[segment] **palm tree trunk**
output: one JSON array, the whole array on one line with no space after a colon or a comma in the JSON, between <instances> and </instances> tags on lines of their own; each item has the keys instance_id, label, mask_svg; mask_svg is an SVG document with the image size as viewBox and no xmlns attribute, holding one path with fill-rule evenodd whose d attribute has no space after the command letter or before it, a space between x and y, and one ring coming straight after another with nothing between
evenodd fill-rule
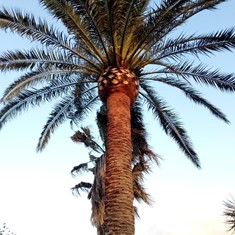
<instances>
[{"instance_id":1,"label":"palm tree trunk","mask_svg":"<svg viewBox=\"0 0 235 235\"><path fill-rule=\"evenodd\" d=\"M114 92L108 97L107 102L108 116L107 139L106 175L105 184L105 212L104 225L105 235L109 234L122 235L120 234L130 235L134 235L134 220L133 197L132 175L131 166L132 149L131 138L130 113L130 108L131 102L128 96L120 92Z\"/></svg>"}]
</instances>

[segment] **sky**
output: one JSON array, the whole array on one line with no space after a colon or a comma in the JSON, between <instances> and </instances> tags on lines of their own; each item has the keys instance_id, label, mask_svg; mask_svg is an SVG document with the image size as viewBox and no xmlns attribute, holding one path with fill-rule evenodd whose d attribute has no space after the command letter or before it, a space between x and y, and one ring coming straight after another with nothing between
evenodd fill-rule
<instances>
[{"instance_id":1,"label":"sky","mask_svg":"<svg viewBox=\"0 0 235 235\"><path fill-rule=\"evenodd\" d=\"M149 142L153 150L162 156L160 167L153 166L151 174L147 176L145 181L147 190L152 196L154 202L151 207L143 204L137 204L141 218L136 220L136 235L224 235L229 234L223 215L223 201L235 193L234 183L235 175L234 167L235 163L235 117L234 104L235 94L227 94L211 89L201 87L200 90L208 100L217 105L227 116L231 123L227 125L214 117L206 110L186 100L183 95L173 90L161 90L162 94L166 99L179 114L200 158L202 169L198 171L184 155L173 141L163 133L157 122L152 117L150 113L145 115L145 122L149 132ZM71 129L68 123L60 127L55 133L46 149L41 153L36 153L36 147L37 141L50 111L50 105L39 108L31 109L8 123L0 132L0 224L6 222L11 231L19 235L61 235L96 234L96 229L90 224L90 203L84 194L79 198L72 195L70 188L82 180L90 180L92 176L75 178L71 177L70 172L72 167L88 160L87 152L83 147L72 142L70 137L76 129ZM182 31L190 33L202 33L235 26L234 16L235 6L235 1L231 0L220 5L216 11L207 11L196 16L182 27ZM234 72L235 52L223 52L201 59L208 65L226 72ZM37 16L44 17L52 21L45 10L38 4L37 0L12 0L8 1L0 0L0 9L4 6L18 8L32 13ZM0 31L0 54L9 49L30 48L34 44L17 36ZM19 78L19 73L0 73L0 95L14 79ZM86 119L85 125L91 126L94 121L92 117Z\"/></svg>"}]
</instances>

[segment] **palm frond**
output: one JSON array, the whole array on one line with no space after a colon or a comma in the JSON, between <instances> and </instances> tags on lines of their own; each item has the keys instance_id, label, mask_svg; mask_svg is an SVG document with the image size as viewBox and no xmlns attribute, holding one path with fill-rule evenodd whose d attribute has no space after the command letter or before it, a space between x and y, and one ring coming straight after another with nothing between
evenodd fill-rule
<instances>
[{"instance_id":1,"label":"palm frond","mask_svg":"<svg viewBox=\"0 0 235 235\"><path fill-rule=\"evenodd\" d=\"M50 50L34 49L29 50L31 51L9 51L0 56L0 70L3 71L11 71L16 70L16 71L24 69L33 69L39 65L46 68L47 65L49 65L72 66L76 68L76 64L79 64L79 60L72 59L66 54L60 51ZM79 69L78 65L77 69Z\"/></svg>"},{"instance_id":2,"label":"palm frond","mask_svg":"<svg viewBox=\"0 0 235 235\"><path fill-rule=\"evenodd\" d=\"M155 12L154 10L153 20L155 20L155 24L153 24L153 32L159 32L159 38L163 38L165 36L174 29L179 26L186 22L187 20L196 14L204 10L211 10L216 9L216 6L227 0L209 0L211 1L203 0L198 0L191 2L193 1L181 0L176 1L170 0L165 0L167 1L163 1L162 7L160 6Z\"/></svg>"},{"instance_id":3,"label":"palm frond","mask_svg":"<svg viewBox=\"0 0 235 235\"><path fill-rule=\"evenodd\" d=\"M80 183L76 185L72 188L71 189L74 195L77 194L75 195L80 195L80 191L87 192L89 192L91 187L92 187L92 183L91 185L90 183L81 181Z\"/></svg>"},{"instance_id":4,"label":"palm frond","mask_svg":"<svg viewBox=\"0 0 235 235\"><path fill-rule=\"evenodd\" d=\"M157 96L155 91L149 86L145 83L141 82L141 88L147 93L145 94L141 92L142 93L140 93L144 100L147 104L149 108L153 113L157 119L160 123L166 134L173 138L181 149L186 155L193 163L193 164L199 168L200 168L200 165L199 160L196 153L193 149L192 144L184 129L182 125L178 120L175 113L167 107L166 103L158 96Z\"/></svg>"},{"instance_id":5,"label":"palm frond","mask_svg":"<svg viewBox=\"0 0 235 235\"><path fill-rule=\"evenodd\" d=\"M224 211L224 215L226 218L226 223L227 223L229 227L229 231L231 231L235 232L235 201L233 197L230 198L232 199L226 199L228 200L224 201L225 210Z\"/></svg>"},{"instance_id":6,"label":"palm frond","mask_svg":"<svg viewBox=\"0 0 235 235\"><path fill-rule=\"evenodd\" d=\"M77 110L70 114L69 118L71 119L71 124L76 123L74 124L78 124L89 114L87 113L91 112L94 107L99 101L99 97L97 96L92 96L91 100L90 98L89 100L85 98L84 100L84 104L79 106L77 106L77 100L79 99L75 99L75 106L77 109Z\"/></svg>"},{"instance_id":7,"label":"palm frond","mask_svg":"<svg viewBox=\"0 0 235 235\"><path fill-rule=\"evenodd\" d=\"M235 28L230 28L232 29L227 29L213 33L205 35L201 35L197 36L192 35L187 37L183 37L181 36L177 39L167 41L167 43L157 50L153 50L153 54L158 55L153 57L152 61L155 61L166 58L180 58L178 57L186 54L186 53L198 56L198 54L203 54L208 55L214 52L220 52L226 50L230 51L235 48Z\"/></svg>"},{"instance_id":8,"label":"palm frond","mask_svg":"<svg viewBox=\"0 0 235 235\"><path fill-rule=\"evenodd\" d=\"M48 102L58 97L61 97L62 95L71 94L71 90L79 83L76 79L67 77L63 79L61 77L57 80L53 80L47 84L49 85L38 89L33 88L30 90L23 90L16 95L9 101L8 105L13 107L12 108L14 109L15 104L17 108L29 106L33 106L42 104L44 102Z\"/></svg>"},{"instance_id":9,"label":"palm frond","mask_svg":"<svg viewBox=\"0 0 235 235\"><path fill-rule=\"evenodd\" d=\"M105 54L108 64L111 60L110 55L108 51L107 38L107 33L105 28L105 24L100 22L100 19L103 18L104 12L102 8L103 8L101 3L95 1L83 0L69 0L70 3L74 10L75 14L82 16L83 21L86 21L86 24L90 26L85 30L89 30L89 34L92 35L92 39L98 44L101 51Z\"/></svg>"},{"instance_id":10,"label":"palm frond","mask_svg":"<svg viewBox=\"0 0 235 235\"><path fill-rule=\"evenodd\" d=\"M174 17L176 17L177 13L177 11L185 1L162 1L162 2L155 10L151 10L145 17L145 21L142 23L142 27L139 27L136 33L136 37L135 41L137 42L136 45L130 53L128 57L128 61L133 59L134 55L136 57L143 51L147 51L146 47L147 47L150 41L152 45L154 40L155 43L156 42L161 41L161 38L163 38L164 32L166 30L168 30L170 24L174 25Z\"/></svg>"},{"instance_id":11,"label":"palm frond","mask_svg":"<svg viewBox=\"0 0 235 235\"><path fill-rule=\"evenodd\" d=\"M201 64L194 66L192 65L194 64L185 62L185 63L178 64L172 65L174 64L160 63L160 64L166 68L162 70L159 71L163 74L170 74L175 75L184 79L187 81L192 78L196 83L203 84L217 88L222 91L233 92L235 91L235 75L233 74L225 74L221 73L217 70L212 70L207 68L205 65Z\"/></svg>"},{"instance_id":12,"label":"palm frond","mask_svg":"<svg viewBox=\"0 0 235 235\"><path fill-rule=\"evenodd\" d=\"M146 8L147 4L148 4L149 0L142 1L138 0L133 0L129 1L126 1L125 3L126 5L121 12L120 17L121 15L122 20L122 24L120 36L121 36L120 42L120 53L124 59L125 57L125 52L124 50L124 55L123 53L124 47L129 47L130 45L129 41L130 42L133 36L133 28L137 29L136 28L138 24L138 21L140 17Z\"/></svg>"},{"instance_id":13,"label":"palm frond","mask_svg":"<svg viewBox=\"0 0 235 235\"><path fill-rule=\"evenodd\" d=\"M74 166L72 170L71 171L72 176L75 176L75 173L77 175L83 173L84 172L88 172L89 171L88 164L89 163L84 163L80 164L78 166Z\"/></svg>"},{"instance_id":14,"label":"palm frond","mask_svg":"<svg viewBox=\"0 0 235 235\"><path fill-rule=\"evenodd\" d=\"M150 160L155 162L158 166L159 164L159 160L161 157L157 154L152 151L147 141L147 134L143 120L143 111L140 102L136 102L132 107L131 112L131 127L132 145L133 149L132 150L132 154L133 158L132 160L134 165L136 162L140 162L142 164L143 170L147 172L148 174L148 169L144 167L146 161Z\"/></svg>"},{"instance_id":15,"label":"palm frond","mask_svg":"<svg viewBox=\"0 0 235 235\"><path fill-rule=\"evenodd\" d=\"M19 114L21 114L22 111L27 110L28 107L36 107L34 106L39 105L42 103L58 96L62 93L56 91L56 87L54 90L50 87L46 87L39 90L27 90L23 91L13 98L4 106L0 112L0 128L3 128L2 127L6 122L15 117ZM65 87L63 88L64 92L70 88L66 87ZM61 87L59 89L61 92Z\"/></svg>"},{"instance_id":16,"label":"palm frond","mask_svg":"<svg viewBox=\"0 0 235 235\"><path fill-rule=\"evenodd\" d=\"M91 221L93 225L95 225L97 229L100 229L102 225L104 222L104 208L105 188L105 176L106 172L105 155L104 153L100 158L97 159L95 169L95 175L93 185L91 190L88 196L91 199L92 207Z\"/></svg>"},{"instance_id":17,"label":"palm frond","mask_svg":"<svg viewBox=\"0 0 235 235\"><path fill-rule=\"evenodd\" d=\"M212 1L202 0L195 1L193 2L185 0L171 1L164 1L154 10L148 14L147 19L144 24L142 28L140 26L140 32L135 33L138 37L136 40L137 44L129 56L130 61L134 56L137 57L143 50L148 51L157 44L162 41L163 38L174 29L183 23L191 17L196 14L206 9L214 9L216 5L226 0L216 0Z\"/></svg>"},{"instance_id":18,"label":"palm frond","mask_svg":"<svg viewBox=\"0 0 235 235\"><path fill-rule=\"evenodd\" d=\"M32 15L27 13L23 13L18 10L10 10L3 8L0 12L0 26L2 29L9 30L12 32L18 33L20 36L24 36L28 38L32 41L37 41L41 43L46 46L54 46L54 47L70 51L72 54L77 55L78 52L74 50L74 46L71 42L70 36L63 31L57 31L59 30L52 27L54 26L49 26L46 21L39 18L38 20Z\"/></svg>"},{"instance_id":19,"label":"palm frond","mask_svg":"<svg viewBox=\"0 0 235 235\"><path fill-rule=\"evenodd\" d=\"M114 21L115 17L114 18L115 12L115 7L119 7L119 4L118 6L117 1L111 1L105 0L104 2L105 16L105 20L107 25L108 33L110 40L110 46L112 50L112 65L118 65L119 67L118 60L118 50L117 35L115 31L115 25Z\"/></svg>"},{"instance_id":20,"label":"palm frond","mask_svg":"<svg viewBox=\"0 0 235 235\"><path fill-rule=\"evenodd\" d=\"M106 135L107 131L106 133L107 125L107 110L105 105L103 105L99 108L101 109L97 112L96 121L99 131L99 134L103 143L104 146L106 142Z\"/></svg>"},{"instance_id":21,"label":"palm frond","mask_svg":"<svg viewBox=\"0 0 235 235\"><path fill-rule=\"evenodd\" d=\"M51 133L53 133L56 127L60 124L66 120L72 119L74 121L81 120L85 113L91 109L90 105L95 104L97 97L93 98L91 94L92 90L85 90L82 92L79 100L81 105L79 109L74 110L74 101L76 98L72 93L71 88L78 86L79 82L72 79L67 78L60 80L54 80L49 83L49 86L44 87L38 90L25 90L21 92L16 96L9 101L0 112L0 128L8 121L15 116L25 110L30 106L35 107L35 105L39 105L46 101L48 102L53 98L57 97L61 97L61 94L68 94L69 96L59 104L56 107L52 112L44 129L39 140L37 150L40 151L44 148L50 137ZM85 86L86 89L90 86ZM86 93L90 93L87 96Z\"/></svg>"},{"instance_id":22,"label":"palm frond","mask_svg":"<svg viewBox=\"0 0 235 235\"><path fill-rule=\"evenodd\" d=\"M96 92L97 86L90 86L90 84L84 83L77 83L77 85L74 91L74 103L76 110L73 111L75 112L70 114L71 123L75 123L77 124L91 111L95 104L99 101L98 96Z\"/></svg>"},{"instance_id":23,"label":"palm frond","mask_svg":"<svg viewBox=\"0 0 235 235\"><path fill-rule=\"evenodd\" d=\"M150 205L152 204L152 200L149 194L147 193L146 192L142 184L143 184L143 173L146 172L146 169L149 168L149 164L145 163L144 166L142 162L141 162L134 164L132 171L133 183L133 187L134 197L138 202L143 201L147 204Z\"/></svg>"},{"instance_id":24,"label":"palm frond","mask_svg":"<svg viewBox=\"0 0 235 235\"><path fill-rule=\"evenodd\" d=\"M112 34L114 35L114 42L116 39L116 42L118 46L118 53L123 56L122 52L124 45L124 43L126 47L131 45L124 42L126 38L129 38L128 41L133 37L133 29L136 29L140 20L141 16L146 9L147 4L150 0L132 0L130 1L113 1L110 5L109 12L110 10L110 19L112 22L112 26L113 30Z\"/></svg>"},{"instance_id":25,"label":"palm frond","mask_svg":"<svg viewBox=\"0 0 235 235\"><path fill-rule=\"evenodd\" d=\"M214 116L226 122L227 123L229 123L229 121L226 117L225 114L220 111L220 110L205 99L204 99L200 93L191 87L186 83L182 82L171 77L172 78L151 78L153 77L144 79L145 80L156 81L175 87L179 89L184 93L186 97L198 104L203 106L209 110Z\"/></svg>"},{"instance_id":26,"label":"palm frond","mask_svg":"<svg viewBox=\"0 0 235 235\"><path fill-rule=\"evenodd\" d=\"M112 51L112 41L111 37L109 24L108 19L109 12L107 8L108 4L104 1L76 0L68 0L69 4L73 5L74 13L77 15L81 16L87 31L92 39L96 44L100 50L101 50L102 54L106 56L106 61L109 63L106 65L111 65L113 60L112 56L113 55L109 52ZM79 37L77 43L80 44ZM77 32L77 30L75 27L75 31Z\"/></svg>"},{"instance_id":27,"label":"palm frond","mask_svg":"<svg viewBox=\"0 0 235 235\"><path fill-rule=\"evenodd\" d=\"M40 0L40 3L45 7L50 10L51 13L57 18L62 21L69 31L69 33L72 33L76 38L80 40L79 44L83 49L84 47L87 52L94 52L89 54L97 61L99 61L104 65L102 66L106 65L106 60L102 52L96 44L97 41L93 38L91 36L93 35L89 33L90 26L90 22L88 21L83 21L84 17L80 14L76 14L76 12L70 2L62 0Z\"/></svg>"},{"instance_id":28,"label":"palm frond","mask_svg":"<svg viewBox=\"0 0 235 235\"><path fill-rule=\"evenodd\" d=\"M74 98L70 96L69 96L65 98L61 101L61 102L57 104L50 114L49 118L47 121L47 122L44 127L38 142L37 149L37 151L42 151L45 147L49 140L51 135L59 125L60 125L65 121L68 119L68 114L72 108L74 100Z\"/></svg>"},{"instance_id":29,"label":"palm frond","mask_svg":"<svg viewBox=\"0 0 235 235\"><path fill-rule=\"evenodd\" d=\"M1 102L5 102L8 101L15 96L20 93L23 89L37 87L37 85L41 85L42 83L46 83L50 85L47 89L55 90L56 87L57 91L59 87L63 88L64 87L68 87L68 86L72 87L76 84L81 83L91 83L96 81L92 78L87 81L83 80L79 75L80 70L60 69L59 69L44 70L40 68L36 71L30 72L24 75L10 85L5 91L1 99ZM61 89L62 93L63 89Z\"/></svg>"},{"instance_id":30,"label":"palm frond","mask_svg":"<svg viewBox=\"0 0 235 235\"><path fill-rule=\"evenodd\" d=\"M104 151L102 147L96 142L94 136L91 135L90 129L85 127L81 127L81 132L80 130L76 131L74 135L70 138L76 143L82 143L87 147L96 152L100 153L104 153Z\"/></svg>"}]
</instances>

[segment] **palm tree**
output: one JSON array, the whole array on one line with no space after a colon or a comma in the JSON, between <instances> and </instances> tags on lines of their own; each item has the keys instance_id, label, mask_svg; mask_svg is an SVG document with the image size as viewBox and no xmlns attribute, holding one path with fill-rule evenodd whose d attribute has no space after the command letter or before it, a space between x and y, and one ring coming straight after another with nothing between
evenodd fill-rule
<instances>
[{"instance_id":1,"label":"palm tree","mask_svg":"<svg viewBox=\"0 0 235 235\"><path fill-rule=\"evenodd\" d=\"M42 19L35 19L32 15L15 10L4 9L0 11L0 28L16 33L33 41L37 41L41 46L27 50L8 51L0 56L0 71L26 71L23 75L6 89L1 100L4 106L0 112L0 127L23 110L27 110L29 106L39 105L47 101L61 99L50 114L49 118L42 131L37 148L38 152L43 150L51 135L58 126L67 120L78 123L93 109L96 103L100 101L106 106L108 119L107 130L105 194L105 234L134 234L134 215L131 158L132 159L131 124L130 108L136 101L147 106L159 122L166 134L173 138L188 158L199 168L200 164L198 157L185 130L175 112L170 108L159 94L155 85L160 83L168 85L181 91L191 100L205 107L216 117L228 123L226 116L217 108L204 98L192 85L196 83L216 88L222 91L235 92L235 76L231 74L226 74L213 70L198 62L197 58L201 55L206 55L235 48L235 36L234 29L227 29L203 35L176 33L180 30L172 32L197 13L207 9L211 10L226 0L162 0L154 8L150 7L150 1L146 0L39 0L40 4L65 26L66 30L57 29ZM186 55L190 55L194 60L190 61Z\"/></svg>"},{"instance_id":2,"label":"palm tree","mask_svg":"<svg viewBox=\"0 0 235 235\"><path fill-rule=\"evenodd\" d=\"M76 195L80 195L80 191L84 191L88 193L88 197L91 201L92 207L91 222L97 229L97 235L103 235L105 226L104 221L104 215L105 207L104 203L105 193L105 176L106 170L105 159L106 155L105 148L106 137L105 136L107 124L107 110L103 105L98 113L97 111L97 125L99 128L100 136L103 143L104 149L95 140L91 133L90 129L82 127L81 130L76 131L74 135L70 138L76 143L82 143L90 150L89 155L89 161L85 163L82 163L72 168L71 174L74 176L84 172L92 172L94 176L93 184L89 182L84 182L82 181L76 185L72 189ZM150 171L150 166L152 162L158 163L159 156L154 153L150 148L146 140L146 131L143 122L141 108L136 102L131 109L131 133L133 150L132 148L132 170L133 192L134 199L139 202L143 201L150 206L152 201L149 194L145 190L143 186L144 174L149 173ZM137 207L134 207L136 216L139 217ZM92 154L94 153L99 153L98 157Z\"/></svg>"},{"instance_id":3,"label":"palm tree","mask_svg":"<svg viewBox=\"0 0 235 235\"><path fill-rule=\"evenodd\" d=\"M229 226L229 231L231 231L235 232L235 201L233 197L231 199L227 199L224 203L225 208L224 212L224 216L226 216L226 222Z\"/></svg>"}]
</instances>

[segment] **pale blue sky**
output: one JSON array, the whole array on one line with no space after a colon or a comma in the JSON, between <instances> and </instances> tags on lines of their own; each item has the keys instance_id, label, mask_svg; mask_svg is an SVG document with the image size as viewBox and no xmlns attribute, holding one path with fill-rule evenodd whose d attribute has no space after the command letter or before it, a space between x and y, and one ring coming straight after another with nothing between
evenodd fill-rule
<instances>
[{"instance_id":1,"label":"pale blue sky","mask_svg":"<svg viewBox=\"0 0 235 235\"><path fill-rule=\"evenodd\" d=\"M172 140L165 136L150 114L146 115L145 121L150 130L149 141L155 151L164 157L159 168L154 167L151 175L146 178L146 185L155 202L152 208L142 204L138 207L141 219L136 221L136 235L223 235L227 234L223 216L223 200L231 194L235 195L234 181L235 177L234 167L235 163L235 117L234 104L235 94L224 94L212 89L205 88L201 89L205 96L227 114L231 124L227 125L210 115L208 111L187 101L182 94L162 88L162 94L181 116L200 158L202 169L198 170L192 165ZM90 204L85 195L78 199L71 194L70 189L83 178L73 179L69 173L73 166L86 160L86 153L83 148L73 143L69 138L73 133L68 123L58 129L43 153L37 155L35 149L38 138L50 110L48 106L40 109L33 109L8 123L0 132L0 223L5 221L16 235L57 235L96 234L90 223ZM184 25L183 29L188 32L205 32L216 29L235 26L235 1L231 0L220 5L217 11L200 14ZM235 72L235 54L230 52L216 54L210 58L203 58L211 67L219 68L223 71ZM35 0L0 0L0 6L12 6L32 12L39 16L48 17ZM0 54L7 49L26 48L32 46L27 40L23 40L16 36L7 35L0 30ZM0 95L9 83L19 76L16 72L11 74L0 74ZM88 118L87 123L92 124L93 120Z\"/></svg>"}]
</instances>

